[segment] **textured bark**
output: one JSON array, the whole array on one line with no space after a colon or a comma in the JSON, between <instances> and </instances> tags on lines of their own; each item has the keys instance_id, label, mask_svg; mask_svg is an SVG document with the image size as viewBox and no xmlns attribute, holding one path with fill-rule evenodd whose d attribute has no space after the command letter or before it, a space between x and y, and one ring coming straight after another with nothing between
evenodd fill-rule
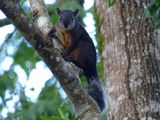
<instances>
[{"instance_id":1,"label":"textured bark","mask_svg":"<svg viewBox=\"0 0 160 120\"><path fill-rule=\"evenodd\" d=\"M108 90L109 98L109 120L160 120L160 39L158 39L157 35L153 27L150 19L142 20L142 15L145 7L147 3L146 0L139 0L141 1L133 0L117 0L115 5L109 9L107 6L107 0L97 0L96 3L97 12L101 14L101 18L103 21L101 28L101 32L103 33L104 37L104 50L103 54L104 60L104 65L106 82Z\"/></svg>"},{"instance_id":2,"label":"textured bark","mask_svg":"<svg viewBox=\"0 0 160 120\"><path fill-rule=\"evenodd\" d=\"M44 35L47 35L48 31L50 30L52 26L50 22L50 18L48 14L47 7L46 7L44 2L41 0L39 0L37 3L36 0L29 0L30 4L33 17L34 24L35 22L36 24L41 31L42 31ZM63 48L59 41L55 40L53 40L54 47L58 49L60 50L58 51L63 51Z\"/></svg>"},{"instance_id":3,"label":"textured bark","mask_svg":"<svg viewBox=\"0 0 160 120\"><path fill-rule=\"evenodd\" d=\"M50 27L49 18L46 11L45 6L42 0L30 0L32 9L34 16L34 20L37 24L37 26L32 22L29 21L25 15L20 11L18 6L15 1L7 0L0 0L0 8L5 15L12 21L16 28L20 30L26 39L37 51L42 57L54 75L59 81L67 94L72 103L75 110L75 115L78 120L89 120L93 119L97 120L101 120L100 114L97 106L93 100L86 93L81 85L79 81L78 72L79 70L75 67L74 67L63 60L58 51L54 47L52 44L51 40L47 37L46 36Z\"/></svg>"}]
</instances>

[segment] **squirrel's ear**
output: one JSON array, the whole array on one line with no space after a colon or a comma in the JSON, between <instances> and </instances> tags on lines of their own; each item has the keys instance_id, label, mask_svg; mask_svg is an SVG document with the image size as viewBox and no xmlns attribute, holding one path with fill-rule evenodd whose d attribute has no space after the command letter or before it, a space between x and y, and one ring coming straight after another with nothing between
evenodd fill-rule
<instances>
[{"instance_id":1,"label":"squirrel's ear","mask_svg":"<svg viewBox=\"0 0 160 120\"><path fill-rule=\"evenodd\" d=\"M77 10L74 10L73 14L74 12L74 16L75 16L78 14L79 10L80 9L75 9Z\"/></svg>"},{"instance_id":2,"label":"squirrel's ear","mask_svg":"<svg viewBox=\"0 0 160 120\"><path fill-rule=\"evenodd\" d=\"M58 15L60 15L61 11L58 7L57 10Z\"/></svg>"}]
</instances>

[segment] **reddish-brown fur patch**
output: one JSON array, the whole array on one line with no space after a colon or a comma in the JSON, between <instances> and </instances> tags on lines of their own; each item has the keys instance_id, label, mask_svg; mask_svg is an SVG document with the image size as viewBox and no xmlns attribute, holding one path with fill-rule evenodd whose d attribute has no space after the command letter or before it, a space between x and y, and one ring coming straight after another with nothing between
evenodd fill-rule
<instances>
[{"instance_id":1,"label":"reddish-brown fur patch","mask_svg":"<svg viewBox=\"0 0 160 120\"><path fill-rule=\"evenodd\" d=\"M70 33L69 33L65 31L61 28L59 26L57 27L56 28L57 32L60 33L61 37L63 41L64 48L66 49L69 45L70 44L72 39L71 40L71 36ZM74 49L76 50L72 50L74 51L69 55L72 59L76 59L77 58L78 50L79 49Z\"/></svg>"}]
</instances>

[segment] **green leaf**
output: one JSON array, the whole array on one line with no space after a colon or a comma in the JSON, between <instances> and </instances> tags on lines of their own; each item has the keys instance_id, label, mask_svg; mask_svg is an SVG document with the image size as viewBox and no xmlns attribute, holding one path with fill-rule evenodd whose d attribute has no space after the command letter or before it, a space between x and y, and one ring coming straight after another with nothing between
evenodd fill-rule
<instances>
[{"instance_id":1,"label":"green leaf","mask_svg":"<svg viewBox=\"0 0 160 120\"><path fill-rule=\"evenodd\" d=\"M142 18L143 19L144 19L151 16L151 14L148 6L143 13Z\"/></svg>"},{"instance_id":2,"label":"green leaf","mask_svg":"<svg viewBox=\"0 0 160 120\"><path fill-rule=\"evenodd\" d=\"M26 2L26 0L20 0L20 4L22 4Z\"/></svg>"},{"instance_id":3,"label":"green leaf","mask_svg":"<svg viewBox=\"0 0 160 120\"><path fill-rule=\"evenodd\" d=\"M155 5L151 5L153 6L149 6L149 10L151 15L153 16L157 13L158 7Z\"/></svg>"},{"instance_id":4,"label":"green leaf","mask_svg":"<svg viewBox=\"0 0 160 120\"><path fill-rule=\"evenodd\" d=\"M50 116L40 116L40 119L43 120L66 120L61 118L60 117L54 116L48 117Z\"/></svg>"},{"instance_id":5,"label":"green leaf","mask_svg":"<svg viewBox=\"0 0 160 120\"><path fill-rule=\"evenodd\" d=\"M93 14L95 10L95 7L93 6L86 11L89 12Z\"/></svg>"},{"instance_id":6,"label":"green leaf","mask_svg":"<svg viewBox=\"0 0 160 120\"><path fill-rule=\"evenodd\" d=\"M65 116L64 111L62 111L59 107L58 111L60 115L61 118L64 119L65 119Z\"/></svg>"},{"instance_id":7,"label":"green leaf","mask_svg":"<svg viewBox=\"0 0 160 120\"><path fill-rule=\"evenodd\" d=\"M108 5L109 7L113 6L113 4L117 1L115 0L108 0Z\"/></svg>"},{"instance_id":8,"label":"green leaf","mask_svg":"<svg viewBox=\"0 0 160 120\"><path fill-rule=\"evenodd\" d=\"M158 1L156 0L151 0L149 4L151 6L156 4L159 0Z\"/></svg>"},{"instance_id":9,"label":"green leaf","mask_svg":"<svg viewBox=\"0 0 160 120\"><path fill-rule=\"evenodd\" d=\"M155 23L154 21L155 28L160 28L160 10L155 17Z\"/></svg>"}]
</instances>

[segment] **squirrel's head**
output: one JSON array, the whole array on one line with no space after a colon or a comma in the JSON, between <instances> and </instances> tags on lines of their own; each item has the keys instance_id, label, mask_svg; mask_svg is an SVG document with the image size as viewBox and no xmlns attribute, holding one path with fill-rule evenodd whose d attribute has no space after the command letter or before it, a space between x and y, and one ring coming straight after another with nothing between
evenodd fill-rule
<instances>
[{"instance_id":1,"label":"squirrel's head","mask_svg":"<svg viewBox=\"0 0 160 120\"><path fill-rule=\"evenodd\" d=\"M76 22L76 18L75 18L78 13L79 10L77 9L73 11L71 10L60 10L58 7L57 9L57 13L59 16L60 24L63 28L63 29L67 31L72 30L75 26Z\"/></svg>"}]
</instances>

